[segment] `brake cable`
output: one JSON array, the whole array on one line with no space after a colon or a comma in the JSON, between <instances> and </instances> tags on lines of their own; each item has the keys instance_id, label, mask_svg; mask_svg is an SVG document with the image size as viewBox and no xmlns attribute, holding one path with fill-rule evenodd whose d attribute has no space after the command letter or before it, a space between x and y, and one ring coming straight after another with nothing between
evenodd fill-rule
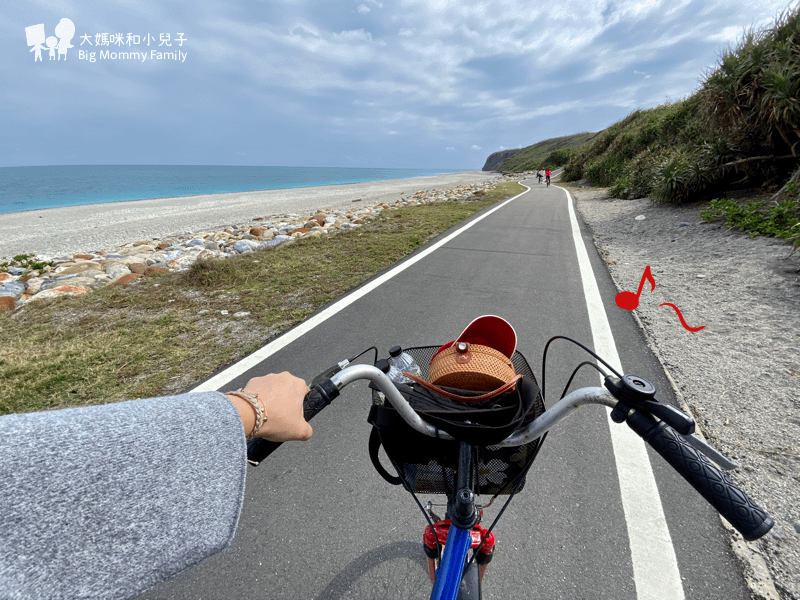
<instances>
[{"instance_id":1,"label":"brake cable","mask_svg":"<svg viewBox=\"0 0 800 600\"><path fill-rule=\"evenodd\" d=\"M592 350L573 339L565 336L553 336L546 344L543 352L542 367L542 384L541 388L542 392L542 396L546 398L545 393L546 363L546 358L549 346L555 339L563 339L575 344L583 349L604 365L619 378L621 379L622 375L620 374L601 357Z\"/></svg>"}]
</instances>

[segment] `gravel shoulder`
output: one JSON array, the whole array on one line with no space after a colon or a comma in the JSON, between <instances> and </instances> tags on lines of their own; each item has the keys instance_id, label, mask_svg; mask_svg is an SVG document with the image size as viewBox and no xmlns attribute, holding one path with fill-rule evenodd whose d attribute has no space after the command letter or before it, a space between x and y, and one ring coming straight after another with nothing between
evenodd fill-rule
<instances>
[{"instance_id":1,"label":"gravel shoulder","mask_svg":"<svg viewBox=\"0 0 800 600\"><path fill-rule=\"evenodd\" d=\"M800 599L800 461L798 451L800 436L800 263L800 251L791 256L791 247L779 239L751 238L720 223L705 223L699 214L706 204L686 207L654 205L648 199L630 200L605 199L605 190L571 189L579 212L594 234L594 241L619 290L636 291L646 265L650 265L656 288L646 283L636 312L650 345L672 378L709 442L740 465L730 476L776 520L773 530L758 542L744 543L738 534L731 533L731 544L741 558L755 598ZM679 308L689 326L707 326L695 334L683 328L674 309L659 304L672 303ZM762 556L779 596L770 587L769 577L757 571Z\"/></svg>"}]
</instances>

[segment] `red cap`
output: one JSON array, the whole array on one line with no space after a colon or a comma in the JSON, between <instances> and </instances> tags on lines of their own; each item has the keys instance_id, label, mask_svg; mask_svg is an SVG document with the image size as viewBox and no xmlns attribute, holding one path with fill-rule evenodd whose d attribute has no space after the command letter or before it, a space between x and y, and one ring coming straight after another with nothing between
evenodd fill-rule
<instances>
[{"instance_id":1,"label":"red cap","mask_svg":"<svg viewBox=\"0 0 800 600\"><path fill-rule=\"evenodd\" d=\"M515 351L517 340L515 330L508 322L500 317L492 315L485 315L474 319L456 339L442 346L435 355L457 342L464 342L486 346L496 349L511 358Z\"/></svg>"}]
</instances>

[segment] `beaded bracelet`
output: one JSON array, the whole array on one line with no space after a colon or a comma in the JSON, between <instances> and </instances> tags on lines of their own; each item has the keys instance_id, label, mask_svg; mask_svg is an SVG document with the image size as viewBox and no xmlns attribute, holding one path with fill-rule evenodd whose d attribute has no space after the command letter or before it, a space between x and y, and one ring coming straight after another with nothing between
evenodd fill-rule
<instances>
[{"instance_id":1,"label":"beaded bracelet","mask_svg":"<svg viewBox=\"0 0 800 600\"><path fill-rule=\"evenodd\" d=\"M256 420L254 428L247 438L249 440L255 438L257 433L267 419L266 411L256 393L245 392L242 388L234 391L226 392L226 394L237 396L249 402L253 409L254 409Z\"/></svg>"}]
</instances>

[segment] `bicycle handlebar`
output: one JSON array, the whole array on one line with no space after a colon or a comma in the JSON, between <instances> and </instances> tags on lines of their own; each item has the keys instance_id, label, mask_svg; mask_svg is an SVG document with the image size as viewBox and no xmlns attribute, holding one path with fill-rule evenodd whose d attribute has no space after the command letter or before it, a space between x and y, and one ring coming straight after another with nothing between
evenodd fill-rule
<instances>
[{"instance_id":1,"label":"bicycle handlebar","mask_svg":"<svg viewBox=\"0 0 800 600\"><path fill-rule=\"evenodd\" d=\"M694 448L670 427L652 416L636 411L631 411L627 418L628 425L649 444L729 522L749 542L764 536L774 526L774 521L741 490L701 453Z\"/></svg>"},{"instance_id":2,"label":"bicycle handlebar","mask_svg":"<svg viewBox=\"0 0 800 600\"><path fill-rule=\"evenodd\" d=\"M330 380L321 383L312 388L304 397L303 410L305 420L309 421L331 403L339 393L338 389L330 384ZM276 442L260 438L256 438L248 441L247 448L247 460L251 465L256 466L278 448L283 442Z\"/></svg>"},{"instance_id":3,"label":"bicycle handlebar","mask_svg":"<svg viewBox=\"0 0 800 600\"><path fill-rule=\"evenodd\" d=\"M627 414L628 425L649 444L699 492L746 540L751 541L764 536L774 525L773 520L713 464L703 454L707 449L712 456L718 454L698 438L692 438L691 444L667 424L647 413L631 409ZM371 365L357 364L346 367L315 385L304 399L304 418L310 420L337 397L341 389L353 381L364 379L371 381L379 388L404 420L413 428L424 435L454 441L452 436L428 423L412 408L385 373ZM579 407L588 404L599 404L614 408L619 401L603 387L589 387L574 391L547 410L525 428L514 433L495 446L519 446L537 439ZM248 462L256 466L282 444L258 438L248 442Z\"/></svg>"}]
</instances>

